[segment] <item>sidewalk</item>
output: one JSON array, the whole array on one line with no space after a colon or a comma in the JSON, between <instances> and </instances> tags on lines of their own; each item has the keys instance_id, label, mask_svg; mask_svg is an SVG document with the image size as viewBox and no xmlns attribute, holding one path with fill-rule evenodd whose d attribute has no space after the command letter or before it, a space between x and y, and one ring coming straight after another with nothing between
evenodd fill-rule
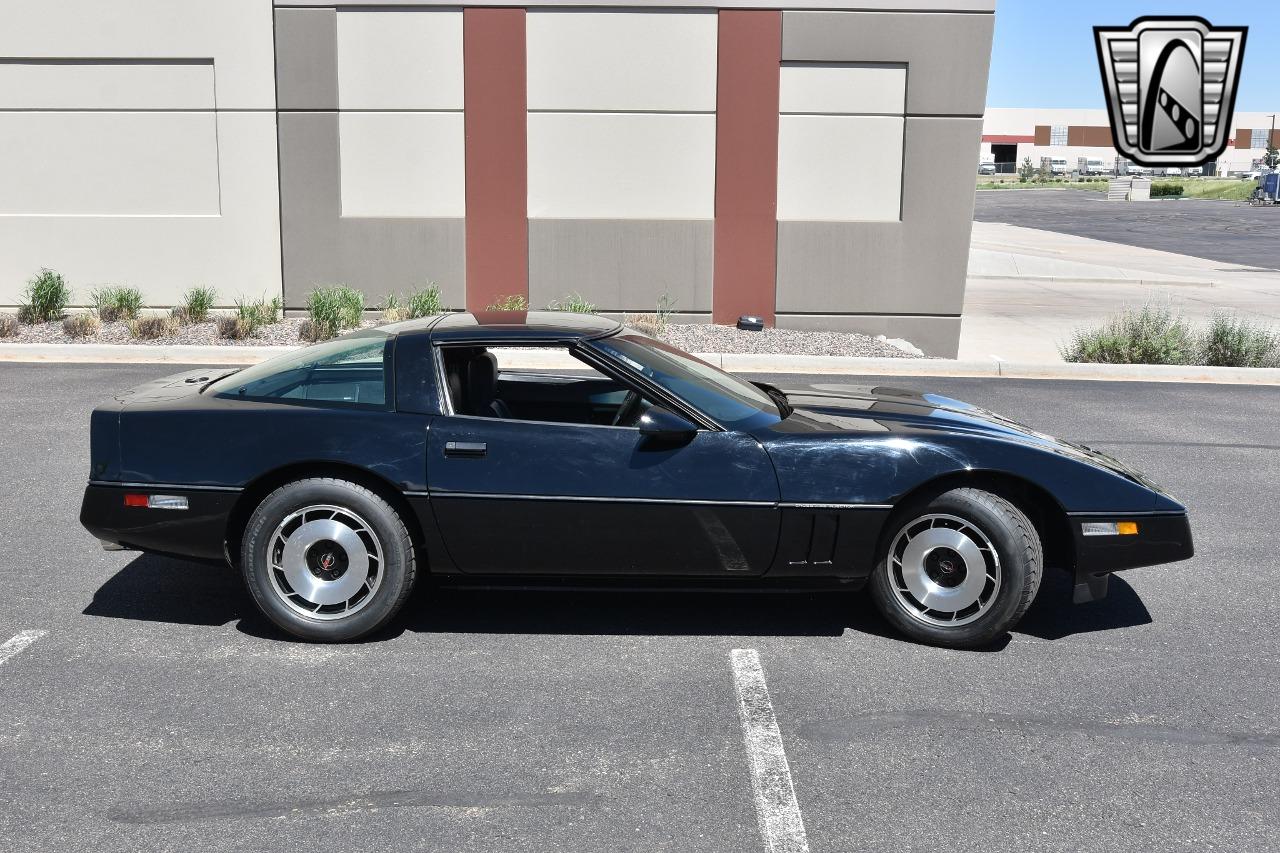
<instances>
[{"instance_id":1,"label":"sidewalk","mask_svg":"<svg viewBox=\"0 0 1280 853\"><path fill-rule=\"evenodd\" d=\"M1058 362L1058 343L1067 340L1075 329L1097 323L1125 309L1153 302L1163 302L1193 321L1207 321L1215 311L1226 310L1280 326L1280 271L1267 270L1005 224L974 222L959 358L963 360L996 357L1019 362Z\"/></svg>"}]
</instances>

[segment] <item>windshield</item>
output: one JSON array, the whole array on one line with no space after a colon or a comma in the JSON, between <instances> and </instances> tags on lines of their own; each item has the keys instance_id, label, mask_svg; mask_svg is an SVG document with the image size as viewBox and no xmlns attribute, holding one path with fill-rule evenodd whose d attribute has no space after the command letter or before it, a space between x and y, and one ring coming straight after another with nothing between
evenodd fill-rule
<instances>
[{"instance_id":1,"label":"windshield","mask_svg":"<svg viewBox=\"0 0 1280 853\"><path fill-rule=\"evenodd\" d=\"M205 390L219 396L292 402L305 401L383 407L386 403L390 336L378 330L370 330L306 347L227 375L210 383Z\"/></svg>"},{"instance_id":2,"label":"windshield","mask_svg":"<svg viewBox=\"0 0 1280 853\"><path fill-rule=\"evenodd\" d=\"M730 429L749 429L781 421L780 407L769 394L752 384L729 374L678 349L628 329L617 335L590 342L592 346L602 351L613 360L640 374Z\"/></svg>"}]
</instances>

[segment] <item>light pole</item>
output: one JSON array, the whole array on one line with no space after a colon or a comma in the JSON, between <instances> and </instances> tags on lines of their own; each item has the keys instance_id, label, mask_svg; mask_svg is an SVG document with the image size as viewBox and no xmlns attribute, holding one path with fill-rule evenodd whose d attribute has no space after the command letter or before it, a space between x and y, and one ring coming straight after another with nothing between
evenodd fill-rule
<instances>
[{"instance_id":1,"label":"light pole","mask_svg":"<svg viewBox=\"0 0 1280 853\"><path fill-rule=\"evenodd\" d=\"M1275 159L1270 152L1275 148L1274 143L1276 114L1271 114L1271 129L1267 141L1267 149L1266 160L1268 167L1274 169L1276 165Z\"/></svg>"}]
</instances>

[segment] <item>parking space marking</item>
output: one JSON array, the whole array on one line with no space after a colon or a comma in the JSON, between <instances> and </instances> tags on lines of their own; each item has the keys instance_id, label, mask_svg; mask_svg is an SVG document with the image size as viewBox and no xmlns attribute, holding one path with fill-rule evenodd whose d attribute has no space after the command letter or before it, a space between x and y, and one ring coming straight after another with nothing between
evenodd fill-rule
<instances>
[{"instance_id":1,"label":"parking space marking","mask_svg":"<svg viewBox=\"0 0 1280 853\"><path fill-rule=\"evenodd\" d=\"M39 639L48 633L42 630L24 630L0 645L0 666Z\"/></svg>"},{"instance_id":2,"label":"parking space marking","mask_svg":"<svg viewBox=\"0 0 1280 853\"><path fill-rule=\"evenodd\" d=\"M782 740L758 653L753 649L733 649L731 656L744 742L750 762L758 823L766 849L772 853L808 853L809 849L802 816L798 804Z\"/></svg>"}]
</instances>

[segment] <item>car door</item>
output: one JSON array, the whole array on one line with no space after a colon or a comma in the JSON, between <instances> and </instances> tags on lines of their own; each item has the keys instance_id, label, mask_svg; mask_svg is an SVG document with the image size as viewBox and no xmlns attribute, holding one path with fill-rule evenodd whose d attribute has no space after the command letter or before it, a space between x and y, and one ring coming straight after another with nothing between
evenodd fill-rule
<instances>
[{"instance_id":1,"label":"car door","mask_svg":"<svg viewBox=\"0 0 1280 853\"><path fill-rule=\"evenodd\" d=\"M748 576L764 573L772 559L779 531L778 483L769 458L760 443L747 434L700 429L691 439L677 444L642 436L637 428L447 415L433 418L428 435L427 477L431 504L450 556L462 572L482 574L548 574Z\"/></svg>"}]
</instances>

